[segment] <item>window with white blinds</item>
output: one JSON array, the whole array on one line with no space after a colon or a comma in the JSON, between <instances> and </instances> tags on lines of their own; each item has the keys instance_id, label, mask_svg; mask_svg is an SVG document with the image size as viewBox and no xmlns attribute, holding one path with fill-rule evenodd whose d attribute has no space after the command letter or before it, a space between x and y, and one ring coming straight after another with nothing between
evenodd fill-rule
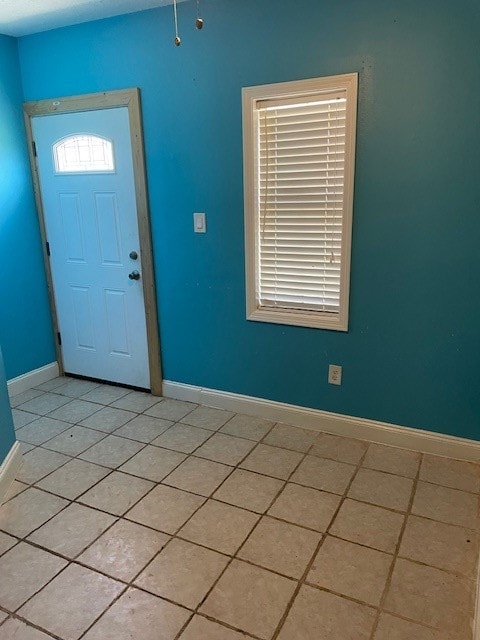
<instances>
[{"instance_id":1,"label":"window with white blinds","mask_svg":"<svg viewBox=\"0 0 480 640\"><path fill-rule=\"evenodd\" d=\"M348 299L355 135L357 75L342 76L244 89L244 128L247 271L247 315L249 319L343 330L348 329Z\"/></svg>"}]
</instances>

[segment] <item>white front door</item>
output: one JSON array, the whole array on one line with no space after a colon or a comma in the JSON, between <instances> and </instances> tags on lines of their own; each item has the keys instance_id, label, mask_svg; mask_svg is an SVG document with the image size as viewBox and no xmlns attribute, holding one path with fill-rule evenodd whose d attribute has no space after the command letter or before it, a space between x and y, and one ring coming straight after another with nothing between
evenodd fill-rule
<instances>
[{"instance_id":1,"label":"white front door","mask_svg":"<svg viewBox=\"0 0 480 640\"><path fill-rule=\"evenodd\" d=\"M34 117L32 123L37 159L57 316L65 372L150 389L145 309L141 275L141 261L128 111L127 106L93 111Z\"/></svg>"}]
</instances>

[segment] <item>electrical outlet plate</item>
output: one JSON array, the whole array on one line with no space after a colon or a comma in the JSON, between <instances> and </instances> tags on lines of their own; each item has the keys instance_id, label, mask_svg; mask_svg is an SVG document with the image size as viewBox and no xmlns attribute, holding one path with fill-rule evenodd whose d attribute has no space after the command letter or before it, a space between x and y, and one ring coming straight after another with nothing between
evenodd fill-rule
<instances>
[{"instance_id":1,"label":"electrical outlet plate","mask_svg":"<svg viewBox=\"0 0 480 640\"><path fill-rule=\"evenodd\" d=\"M340 386L342 383L342 366L330 364L328 372L328 383L331 384Z\"/></svg>"}]
</instances>

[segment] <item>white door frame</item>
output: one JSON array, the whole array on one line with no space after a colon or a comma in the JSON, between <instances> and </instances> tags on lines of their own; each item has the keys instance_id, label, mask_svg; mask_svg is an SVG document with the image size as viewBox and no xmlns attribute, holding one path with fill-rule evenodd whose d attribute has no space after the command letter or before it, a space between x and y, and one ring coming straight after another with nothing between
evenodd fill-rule
<instances>
[{"instance_id":1,"label":"white door frame","mask_svg":"<svg viewBox=\"0 0 480 640\"><path fill-rule=\"evenodd\" d=\"M140 99L140 93L138 88L122 90L53 99L24 103L24 116L28 142L29 157L33 179L35 198L40 227L52 318L55 333L58 335L58 322L54 295L53 282L49 258L47 251L47 238L39 176L36 159L36 152L32 129L32 117L123 107L128 107L130 127L132 155L140 246L142 261L142 275L147 331L149 365L151 390L154 395L162 395L162 381L161 360L152 246L146 179ZM64 372L61 346L56 339L56 350L60 373Z\"/></svg>"}]
</instances>

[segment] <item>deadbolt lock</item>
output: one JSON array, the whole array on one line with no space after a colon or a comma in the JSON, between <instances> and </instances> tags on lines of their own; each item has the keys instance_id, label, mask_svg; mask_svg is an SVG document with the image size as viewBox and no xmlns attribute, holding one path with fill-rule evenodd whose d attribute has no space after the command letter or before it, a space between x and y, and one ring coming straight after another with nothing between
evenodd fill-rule
<instances>
[{"instance_id":1,"label":"deadbolt lock","mask_svg":"<svg viewBox=\"0 0 480 640\"><path fill-rule=\"evenodd\" d=\"M135 260L139 259L138 258L138 253L135 251L131 251L129 255L130 259Z\"/></svg>"}]
</instances>

